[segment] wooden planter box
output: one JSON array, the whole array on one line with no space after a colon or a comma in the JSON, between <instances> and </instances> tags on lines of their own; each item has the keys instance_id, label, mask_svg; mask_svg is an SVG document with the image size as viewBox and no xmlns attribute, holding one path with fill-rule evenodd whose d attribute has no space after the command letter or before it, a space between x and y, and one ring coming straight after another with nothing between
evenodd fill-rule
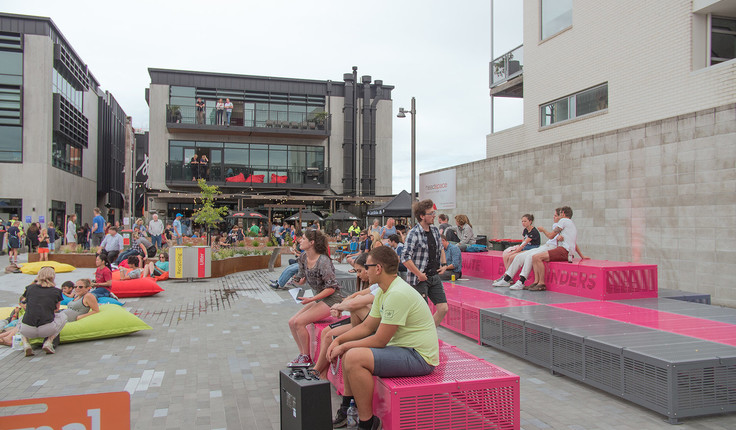
<instances>
[{"instance_id":1,"label":"wooden planter box","mask_svg":"<svg viewBox=\"0 0 736 430\"><path fill-rule=\"evenodd\" d=\"M268 268L268 265L271 255L259 255L257 256L241 256L233 257L222 260L213 260L211 263L211 277L213 278L220 277L243 271L264 269ZM274 266L279 267L282 265L279 257Z\"/></svg>"},{"instance_id":2,"label":"wooden planter box","mask_svg":"<svg viewBox=\"0 0 736 430\"><path fill-rule=\"evenodd\" d=\"M76 253L49 253L49 257L48 260L71 265L78 268L96 268L95 261L96 257L95 253L86 253L82 254ZM39 261L39 253L28 253L28 262L30 263Z\"/></svg>"}]
</instances>

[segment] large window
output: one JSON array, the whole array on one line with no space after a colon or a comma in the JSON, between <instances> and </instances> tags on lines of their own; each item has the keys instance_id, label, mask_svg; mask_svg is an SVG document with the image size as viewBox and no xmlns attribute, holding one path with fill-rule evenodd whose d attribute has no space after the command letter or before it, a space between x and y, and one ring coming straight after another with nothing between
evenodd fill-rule
<instances>
[{"instance_id":1,"label":"large window","mask_svg":"<svg viewBox=\"0 0 736 430\"><path fill-rule=\"evenodd\" d=\"M556 34L572 25L572 0L541 0L541 39L544 40Z\"/></svg>"},{"instance_id":2,"label":"large window","mask_svg":"<svg viewBox=\"0 0 736 430\"><path fill-rule=\"evenodd\" d=\"M84 113L83 104L83 92L76 89L55 69L53 69L53 92L60 94L76 108L80 112Z\"/></svg>"},{"instance_id":3,"label":"large window","mask_svg":"<svg viewBox=\"0 0 736 430\"><path fill-rule=\"evenodd\" d=\"M211 180L219 180L242 173L246 176L253 174L266 176L268 182L271 174L284 175L288 176L292 182L298 182L302 174L309 169L317 169L321 171L325 168L325 147L317 146L254 144L238 143L206 142L171 140L169 144L169 169L171 177L192 179L196 174L190 174L192 157L196 154L198 160L205 156L208 160L207 174Z\"/></svg>"},{"instance_id":4,"label":"large window","mask_svg":"<svg viewBox=\"0 0 736 430\"><path fill-rule=\"evenodd\" d=\"M22 94L21 90L23 77L23 55L20 36L19 34L0 32L0 162L22 162Z\"/></svg>"},{"instance_id":5,"label":"large window","mask_svg":"<svg viewBox=\"0 0 736 430\"><path fill-rule=\"evenodd\" d=\"M541 126L543 127L575 118L581 117L595 112L604 110L608 108L608 98L607 83L562 98L540 106Z\"/></svg>"},{"instance_id":6,"label":"large window","mask_svg":"<svg viewBox=\"0 0 736 430\"><path fill-rule=\"evenodd\" d=\"M54 140L52 143L52 158L53 166L69 172L76 175L81 176L82 174L82 149L72 145Z\"/></svg>"},{"instance_id":7,"label":"large window","mask_svg":"<svg viewBox=\"0 0 736 430\"><path fill-rule=\"evenodd\" d=\"M736 58L736 19L732 18L719 17L713 16L711 19L711 46L710 59L711 65L713 65Z\"/></svg>"}]
</instances>

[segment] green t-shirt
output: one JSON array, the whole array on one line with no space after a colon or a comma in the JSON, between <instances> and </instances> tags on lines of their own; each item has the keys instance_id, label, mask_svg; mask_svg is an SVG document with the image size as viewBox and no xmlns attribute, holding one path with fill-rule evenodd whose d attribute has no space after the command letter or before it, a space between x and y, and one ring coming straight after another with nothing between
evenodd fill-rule
<instances>
[{"instance_id":1,"label":"green t-shirt","mask_svg":"<svg viewBox=\"0 0 736 430\"><path fill-rule=\"evenodd\" d=\"M254 226L251 226L250 231L256 234L258 234L260 232L260 228L256 225L252 225Z\"/></svg>"},{"instance_id":2,"label":"green t-shirt","mask_svg":"<svg viewBox=\"0 0 736 430\"><path fill-rule=\"evenodd\" d=\"M395 346L413 348L424 358L427 363L433 366L439 365L439 346L437 332L433 318L428 305L417 291L398 276L391 284L386 292L378 289L369 316L381 319L381 324L390 324L400 326L386 346Z\"/></svg>"}]
</instances>

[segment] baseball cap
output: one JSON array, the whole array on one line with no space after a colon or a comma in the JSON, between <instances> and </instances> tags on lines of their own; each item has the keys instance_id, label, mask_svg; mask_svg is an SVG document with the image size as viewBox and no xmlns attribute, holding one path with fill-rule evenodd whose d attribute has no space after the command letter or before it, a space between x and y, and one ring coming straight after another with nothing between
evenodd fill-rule
<instances>
[{"instance_id":1,"label":"baseball cap","mask_svg":"<svg viewBox=\"0 0 736 430\"><path fill-rule=\"evenodd\" d=\"M184 216L180 213L177 213L175 217L182 217Z\"/></svg>"}]
</instances>

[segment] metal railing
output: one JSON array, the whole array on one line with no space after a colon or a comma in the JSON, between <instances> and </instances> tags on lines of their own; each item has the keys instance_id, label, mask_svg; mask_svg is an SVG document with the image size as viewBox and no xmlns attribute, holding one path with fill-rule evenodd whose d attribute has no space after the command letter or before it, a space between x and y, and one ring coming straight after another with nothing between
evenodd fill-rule
<instances>
[{"instance_id":1,"label":"metal railing","mask_svg":"<svg viewBox=\"0 0 736 430\"><path fill-rule=\"evenodd\" d=\"M490 87L492 88L502 83L523 73L523 45L521 45L516 48L508 52L493 60L490 64Z\"/></svg>"},{"instance_id":2,"label":"metal railing","mask_svg":"<svg viewBox=\"0 0 736 430\"><path fill-rule=\"evenodd\" d=\"M208 183L228 186L269 187L285 187L294 186L300 188L328 188L330 181L330 168L306 167L294 168L278 166L248 166L229 164L210 164L206 166L168 162L166 166L166 179L167 183L176 182L192 182L199 178L206 179Z\"/></svg>"},{"instance_id":3,"label":"metal railing","mask_svg":"<svg viewBox=\"0 0 736 430\"><path fill-rule=\"evenodd\" d=\"M329 129L327 117L324 112L303 113L273 110L266 113L252 109L243 109L241 104L240 108L236 107L232 112L229 125L234 126L278 128L309 130L322 130ZM201 125L224 126L228 125L227 113L223 111L218 112L215 108L207 107L202 111L197 111L196 106L181 106L168 104L166 108L166 123L197 124Z\"/></svg>"}]
</instances>

